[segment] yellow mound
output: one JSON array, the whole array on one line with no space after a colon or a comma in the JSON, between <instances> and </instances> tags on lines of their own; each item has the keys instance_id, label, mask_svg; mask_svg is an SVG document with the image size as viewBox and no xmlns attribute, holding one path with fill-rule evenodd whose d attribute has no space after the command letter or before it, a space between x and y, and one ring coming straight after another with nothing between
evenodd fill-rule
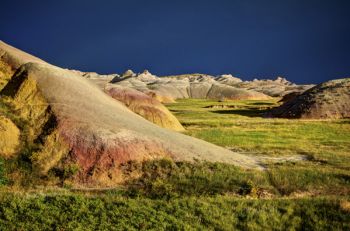
<instances>
[{"instance_id":1,"label":"yellow mound","mask_svg":"<svg viewBox=\"0 0 350 231\"><path fill-rule=\"evenodd\" d=\"M183 127L174 115L163 105L155 99L137 90L125 87L112 84L108 84L104 90L115 99L121 102L125 105L131 110L146 119L164 128L171 129L177 131L184 131Z\"/></svg>"}]
</instances>

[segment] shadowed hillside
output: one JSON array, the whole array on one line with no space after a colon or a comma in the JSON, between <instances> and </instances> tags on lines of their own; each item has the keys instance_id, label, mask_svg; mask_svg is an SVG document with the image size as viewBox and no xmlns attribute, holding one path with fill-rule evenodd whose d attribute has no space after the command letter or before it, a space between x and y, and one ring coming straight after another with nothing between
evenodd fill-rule
<instances>
[{"instance_id":1,"label":"shadowed hillside","mask_svg":"<svg viewBox=\"0 0 350 231\"><path fill-rule=\"evenodd\" d=\"M333 80L318 85L312 88L300 95L296 96L279 107L271 111L270 116L288 118L295 118L318 119L333 119L350 118L350 78Z\"/></svg>"}]
</instances>

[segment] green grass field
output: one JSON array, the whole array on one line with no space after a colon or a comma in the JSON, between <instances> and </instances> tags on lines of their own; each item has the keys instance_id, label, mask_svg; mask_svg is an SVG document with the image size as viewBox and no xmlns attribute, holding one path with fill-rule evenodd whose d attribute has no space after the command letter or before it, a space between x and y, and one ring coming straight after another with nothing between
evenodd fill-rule
<instances>
[{"instance_id":1,"label":"green grass field","mask_svg":"<svg viewBox=\"0 0 350 231\"><path fill-rule=\"evenodd\" d=\"M276 100L266 101L232 101L222 102L194 99L180 100L176 103L167 105L185 127L187 134L248 155L267 157L304 156L305 161L283 162L272 163L266 159L267 171L271 183L281 195L346 195L350 194L350 120L321 121L277 119L263 118L264 111L277 104Z\"/></svg>"},{"instance_id":2,"label":"green grass field","mask_svg":"<svg viewBox=\"0 0 350 231\"><path fill-rule=\"evenodd\" d=\"M187 99L166 105L186 128L185 134L196 137L253 157L259 159L266 169L262 171L245 169L223 163L198 163L174 162L166 159L149 161L143 163L129 162L121 167L128 181L119 187L107 190L78 190L66 185L59 187L37 186L43 181L30 174L31 164L23 160L17 163L0 159L0 230L350 230L350 120L322 121L271 119L261 117L268 108L277 105L275 100L267 101L233 101L221 102L206 100ZM8 170L21 167L28 176L26 182L22 186L15 184L14 179L9 178ZM139 176L128 178L129 174ZM285 157L292 157L287 162Z\"/></svg>"}]
</instances>

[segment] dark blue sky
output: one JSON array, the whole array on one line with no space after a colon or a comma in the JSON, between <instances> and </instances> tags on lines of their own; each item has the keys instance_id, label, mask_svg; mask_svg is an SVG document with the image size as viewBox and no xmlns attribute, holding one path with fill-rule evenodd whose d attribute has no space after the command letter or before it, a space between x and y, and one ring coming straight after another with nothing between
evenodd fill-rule
<instances>
[{"instance_id":1,"label":"dark blue sky","mask_svg":"<svg viewBox=\"0 0 350 231\"><path fill-rule=\"evenodd\" d=\"M129 68L139 72L146 68L155 74L160 75L198 72L212 74L230 73L243 79L262 78L273 78L279 74L298 83L316 83L331 79L350 76L350 0L200 0L171 0L157 1L153 0L97 1L82 0L60 1L32 1L1 0L0 39L58 66L102 73L119 73Z\"/></svg>"}]
</instances>

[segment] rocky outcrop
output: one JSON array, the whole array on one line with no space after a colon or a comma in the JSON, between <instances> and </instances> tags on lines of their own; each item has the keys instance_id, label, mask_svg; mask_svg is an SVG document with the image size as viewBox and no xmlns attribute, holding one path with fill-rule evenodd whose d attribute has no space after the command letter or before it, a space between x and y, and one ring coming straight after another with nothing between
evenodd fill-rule
<instances>
[{"instance_id":1,"label":"rocky outcrop","mask_svg":"<svg viewBox=\"0 0 350 231\"><path fill-rule=\"evenodd\" d=\"M144 82L152 82L156 80L157 80L157 76L156 76L152 74L147 70L144 70L144 71L136 76L137 79Z\"/></svg>"},{"instance_id":2,"label":"rocky outcrop","mask_svg":"<svg viewBox=\"0 0 350 231\"><path fill-rule=\"evenodd\" d=\"M290 100L286 102L279 107L272 110L267 116L290 118L317 119L331 119L350 118L350 78L333 80L318 85L312 88Z\"/></svg>"},{"instance_id":3,"label":"rocky outcrop","mask_svg":"<svg viewBox=\"0 0 350 231\"><path fill-rule=\"evenodd\" d=\"M215 78L215 79L217 82L231 86L235 86L238 82L239 83L243 81L239 78L235 77L230 74L223 74L225 75L220 75Z\"/></svg>"},{"instance_id":4,"label":"rocky outcrop","mask_svg":"<svg viewBox=\"0 0 350 231\"><path fill-rule=\"evenodd\" d=\"M121 76L121 78L133 77L137 76L136 75L133 71L129 69L130 70L126 70Z\"/></svg>"},{"instance_id":5,"label":"rocky outcrop","mask_svg":"<svg viewBox=\"0 0 350 231\"><path fill-rule=\"evenodd\" d=\"M242 167L255 168L260 167L254 159L188 136L157 126L131 111L121 103L106 94L84 77L78 74L41 62L33 63L29 62L20 66L1 92L1 96L9 99L18 115L27 121L29 130L24 133L29 142L35 143L38 147L32 152L28 154L34 169L44 177L51 171L73 165L77 166L78 172L74 179L74 184L80 184L86 186L111 186L121 182L120 165L131 160L142 161L155 158L170 158L176 161L204 161L232 163Z\"/></svg>"}]
</instances>

